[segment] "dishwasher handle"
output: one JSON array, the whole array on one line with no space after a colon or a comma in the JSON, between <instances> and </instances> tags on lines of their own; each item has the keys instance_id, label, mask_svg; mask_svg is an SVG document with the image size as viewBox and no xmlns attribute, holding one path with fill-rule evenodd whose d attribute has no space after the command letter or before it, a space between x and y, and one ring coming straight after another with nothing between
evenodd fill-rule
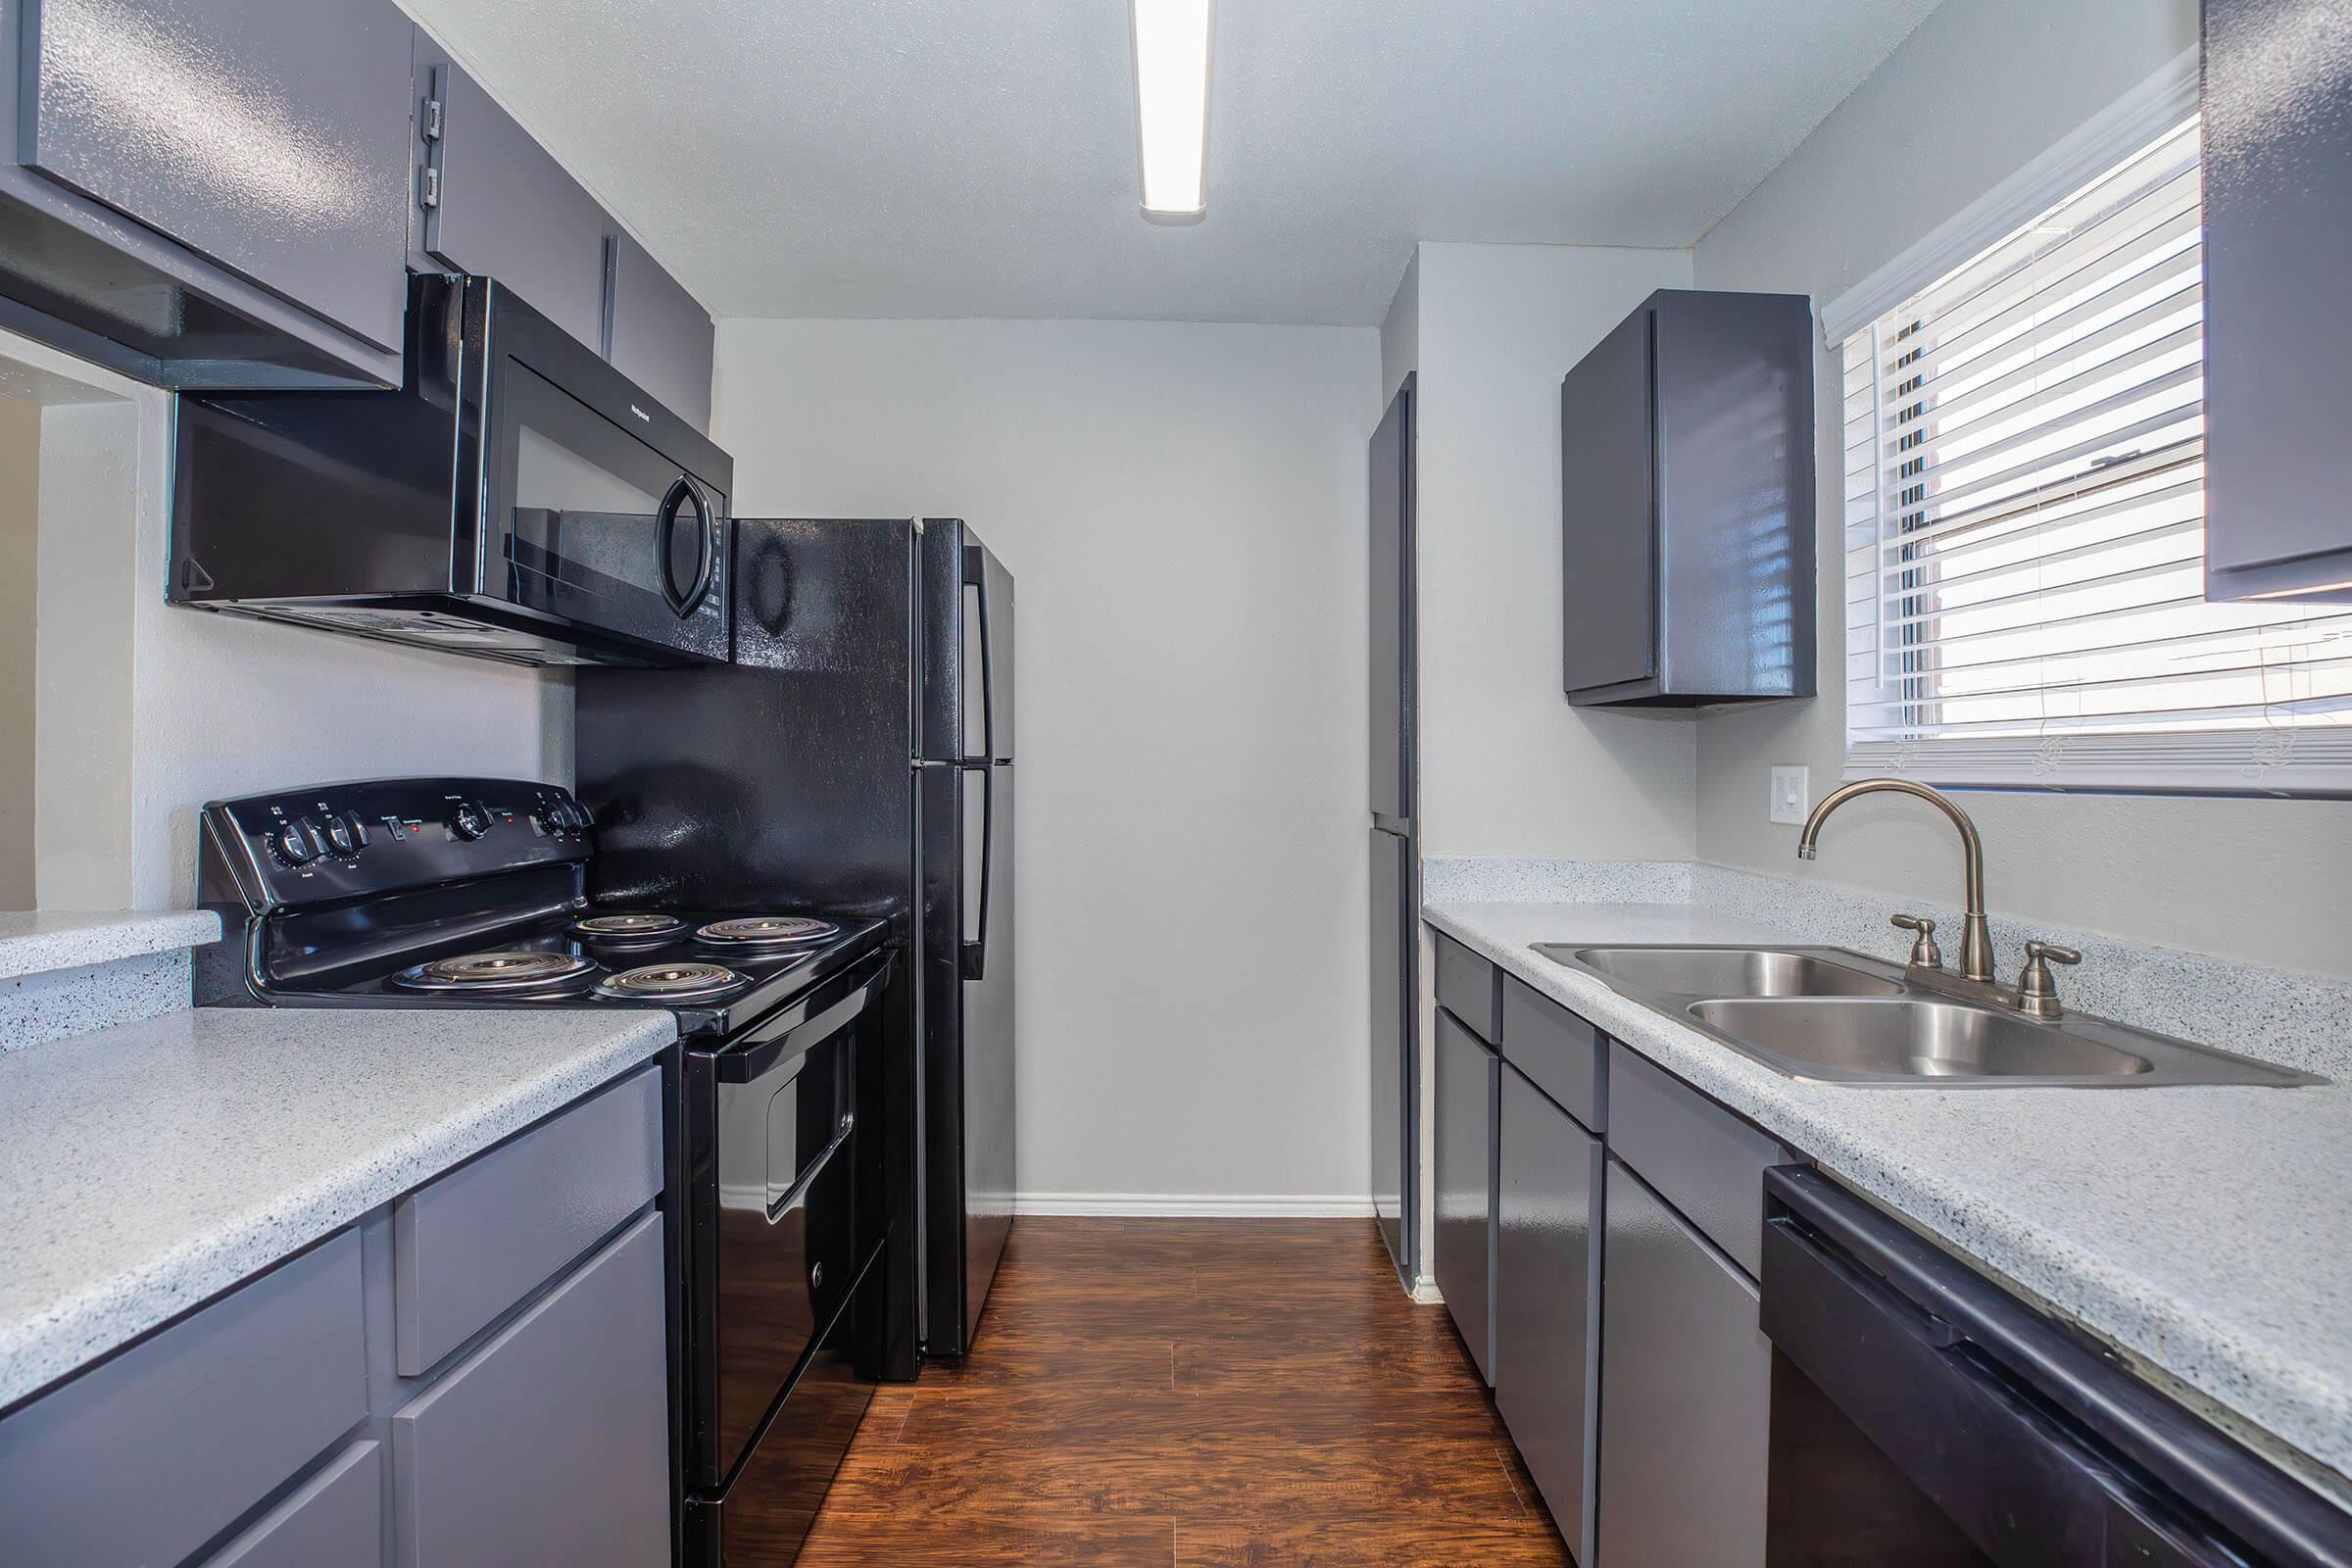
<instances>
[{"instance_id":1,"label":"dishwasher handle","mask_svg":"<svg viewBox=\"0 0 2352 1568\"><path fill-rule=\"evenodd\" d=\"M1776 1348L1994 1563L2150 1568L2348 1568L2352 1563L2352 1517L2155 1390L2077 1331L2056 1323L1810 1168L1768 1171L1759 1321Z\"/></svg>"}]
</instances>

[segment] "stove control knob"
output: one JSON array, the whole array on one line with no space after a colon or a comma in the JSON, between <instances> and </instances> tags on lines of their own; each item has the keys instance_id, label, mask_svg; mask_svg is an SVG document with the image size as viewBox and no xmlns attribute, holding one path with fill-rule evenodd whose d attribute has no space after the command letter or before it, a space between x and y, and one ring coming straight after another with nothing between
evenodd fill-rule
<instances>
[{"instance_id":1,"label":"stove control knob","mask_svg":"<svg viewBox=\"0 0 2352 1568\"><path fill-rule=\"evenodd\" d=\"M461 801L455 806L450 818L450 827L460 839L469 841L478 840L486 834L492 825L490 815L485 808L473 801Z\"/></svg>"},{"instance_id":2,"label":"stove control knob","mask_svg":"<svg viewBox=\"0 0 2352 1568\"><path fill-rule=\"evenodd\" d=\"M569 830L569 821L560 801L543 802L533 815L533 819L547 836L561 838Z\"/></svg>"},{"instance_id":3,"label":"stove control knob","mask_svg":"<svg viewBox=\"0 0 2352 1568\"><path fill-rule=\"evenodd\" d=\"M300 867L319 858L324 851L317 825L308 816L281 823L273 838L272 847L278 858L290 866Z\"/></svg>"},{"instance_id":4,"label":"stove control knob","mask_svg":"<svg viewBox=\"0 0 2352 1568\"><path fill-rule=\"evenodd\" d=\"M325 827L326 840L335 855L346 858L355 856L365 844L365 830L350 812L334 814L327 819Z\"/></svg>"},{"instance_id":5,"label":"stove control knob","mask_svg":"<svg viewBox=\"0 0 2352 1568\"><path fill-rule=\"evenodd\" d=\"M560 804L564 819L573 830L584 833L594 826L594 816L576 801L567 799Z\"/></svg>"}]
</instances>

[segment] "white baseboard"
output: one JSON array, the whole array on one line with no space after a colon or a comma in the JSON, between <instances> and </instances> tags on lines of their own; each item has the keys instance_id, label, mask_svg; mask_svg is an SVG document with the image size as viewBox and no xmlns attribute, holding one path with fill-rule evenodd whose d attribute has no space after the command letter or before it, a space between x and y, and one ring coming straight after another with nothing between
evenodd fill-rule
<instances>
[{"instance_id":1,"label":"white baseboard","mask_svg":"<svg viewBox=\"0 0 2352 1568\"><path fill-rule=\"evenodd\" d=\"M1297 1195L1203 1195L1026 1193L1015 1195L1014 1213L1058 1216L1257 1218L1274 1217L1370 1218L1374 1212L1369 1196Z\"/></svg>"}]
</instances>

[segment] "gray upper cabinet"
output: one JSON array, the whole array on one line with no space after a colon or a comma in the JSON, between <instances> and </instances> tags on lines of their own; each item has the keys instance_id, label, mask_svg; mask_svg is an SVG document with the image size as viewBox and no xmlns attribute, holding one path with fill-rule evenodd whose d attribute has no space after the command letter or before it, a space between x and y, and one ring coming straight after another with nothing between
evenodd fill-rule
<instances>
[{"instance_id":1,"label":"gray upper cabinet","mask_svg":"<svg viewBox=\"0 0 2352 1568\"><path fill-rule=\"evenodd\" d=\"M1651 296L1566 375L1561 390L1564 690L1575 704L1673 707L1815 693L1813 374L1815 353L1809 302L1798 296L1664 289Z\"/></svg>"},{"instance_id":2,"label":"gray upper cabinet","mask_svg":"<svg viewBox=\"0 0 2352 1568\"><path fill-rule=\"evenodd\" d=\"M711 318L689 293L629 234L615 230L608 236L612 269L608 359L628 377L699 430L708 433L712 386L714 333Z\"/></svg>"},{"instance_id":3,"label":"gray upper cabinet","mask_svg":"<svg viewBox=\"0 0 2352 1568\"><path fill-rule=\"evenodd\" d=\"M2321 11L2304 0L2206 0L2203 9L2203 217L2206 328L2205 364L2207 597L2219 601L2270 596L2352 604L2352 446L2342 438L2352 412L2344 366L2352 359L2352 318L2342 309L2342 259L2352 252L2352 70L2342 58L2281 66L2281 40L2300 37Z\"/></svg>"},{"instance_id":4,"label":"gray upper cabinet","mask_svg":"<svg viewBox=\"0 0 2352 1568\"><path fill-rule=\"evenodd\" d=\"M417 122L417 267L491 276L590 348L603 350L606 217L599 203L470 76L420 29L415 33L415 78L421 100Z\"/></svg>"},{"instance_id":5,"label":"gray upper cabinet","mask_svg":"<svg viewBox=\"0 0 2352 1568\"><path fill-rule=\"evenodd\" d=\"M0 178L0 318L31 335L159 384L198 387L388 383L398 380L405 302L411 121L410 24L388 0L0 0L0 123L14 128L13 154Z\"/></svg>"}]
</instances>

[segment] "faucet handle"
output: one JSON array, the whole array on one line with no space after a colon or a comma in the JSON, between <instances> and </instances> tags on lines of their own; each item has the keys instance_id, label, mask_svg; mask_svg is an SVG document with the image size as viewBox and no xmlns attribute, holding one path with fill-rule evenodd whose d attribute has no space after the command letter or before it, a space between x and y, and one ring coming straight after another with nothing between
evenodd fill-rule
<instances>
[{"instance_id":1,"label":"faucet handle","mask_svg":"<svg viewBox=\"0 0 2352 1568\"><path fill-rule=\"evenodd\" d=\"M2072 966L2081 962L2082 955L2077 950L2038 940L2029 940L2024 945L2026 962L2017 986L2019 1009L2033 1016L2048 1019L2062 1016L2055 979L2048 965L2053 962Z\"/></svg>"},{"instance_id":2,"label":"faucet handle","mask_svg":"<svg viewBox=\"0 0 2352 1568\"><path fill-rule=\"evenodd\" d=\"M1939 969L1942 963L1940 951L1933 936L1937 922L1931 918L1904 913L1895 913L1889 918L1892 926L1917 932L1908 958L1909 966L1930 969Z\"/></svg>"}]
</instances>

